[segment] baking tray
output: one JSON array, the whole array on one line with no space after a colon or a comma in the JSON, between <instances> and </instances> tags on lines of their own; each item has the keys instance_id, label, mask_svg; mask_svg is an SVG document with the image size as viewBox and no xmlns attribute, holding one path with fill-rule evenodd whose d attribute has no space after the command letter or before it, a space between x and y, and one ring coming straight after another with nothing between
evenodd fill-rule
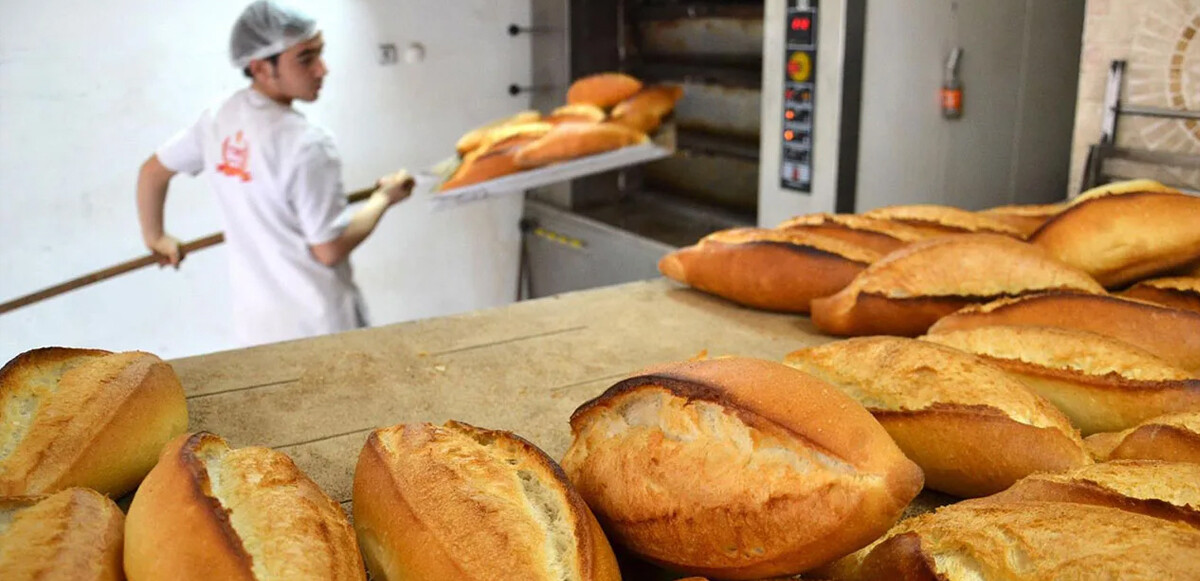
<instances>
[{"instance_id":1,"label":"baking tray","mask_svg":"<svg viewBox=\"0 0 1200 581\"><path fill-rule=\"evenodd\" d=\"M642 164L672 156L676 148L676 131L674 123L667 123L657 131L650 142L599 154L583 157L533 170L529 170L470 185L434 193L429 198L436 209L446 209L484 200L493 197L522 193L530 189L567 181L578 178ZM419 182L435 182L440 184L444 178L441 172L428 171L418 175Z\"/></svg>"}]
</instances>

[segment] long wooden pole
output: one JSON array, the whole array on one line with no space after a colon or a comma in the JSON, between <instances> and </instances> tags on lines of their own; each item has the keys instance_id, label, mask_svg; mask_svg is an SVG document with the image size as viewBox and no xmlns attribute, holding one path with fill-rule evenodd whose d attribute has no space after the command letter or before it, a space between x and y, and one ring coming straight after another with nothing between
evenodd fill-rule
<instances>
[{"instance_id":1,"label":"long wooden pole","mask_svg":"<svg viewBox=\"0 0 1200 581\"><path fill-rule=\"evenodd\" d=\"M154 254L150 254L103 269L102 269L0 304L0 315L83 287L158 263ZM182 249L185 255L220 244L224 241L224 233L215 233L183 244ZM348 203L355 203L366 200L377 188L368 188L353 192L347 196Z\"/></svg>"}]
</instances>

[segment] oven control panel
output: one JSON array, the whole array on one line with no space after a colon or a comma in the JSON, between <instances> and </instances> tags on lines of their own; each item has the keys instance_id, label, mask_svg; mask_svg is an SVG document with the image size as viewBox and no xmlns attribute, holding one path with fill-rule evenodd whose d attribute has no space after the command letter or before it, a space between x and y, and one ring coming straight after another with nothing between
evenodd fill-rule
<instances>
[{"instance_id":1,"label":"oven control panel","mask_svg":"<svg viewBox=\"0 0 1200 581\"><path fill-rule=\"evenodd\" d=\"M812 183L812 158L813 146L816 50L818 18L818 0L787 0L784 83L781 162L780 169L781 185L784 189L804 193L811 193Z\"/></svg>"}]
</instances>

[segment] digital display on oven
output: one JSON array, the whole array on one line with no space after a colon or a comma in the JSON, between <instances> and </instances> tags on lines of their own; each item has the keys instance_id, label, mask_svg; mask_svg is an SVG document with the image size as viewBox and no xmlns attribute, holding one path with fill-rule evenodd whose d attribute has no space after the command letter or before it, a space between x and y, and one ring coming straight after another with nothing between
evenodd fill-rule
<instances>
[{"instance_id":1,"label":"digital display on oven","mask_svg":"<svg viewBox=\"0 0 1200 581\"><path fill-rule=\"evenodd\" d=\"M812 153L813 145L816 50L817 28L817 0L789 0L787 4L784 83L781 166L780 170L781 186L785 189L803 193L811 193L812 181Z\"/></svg>"}]
</instances>

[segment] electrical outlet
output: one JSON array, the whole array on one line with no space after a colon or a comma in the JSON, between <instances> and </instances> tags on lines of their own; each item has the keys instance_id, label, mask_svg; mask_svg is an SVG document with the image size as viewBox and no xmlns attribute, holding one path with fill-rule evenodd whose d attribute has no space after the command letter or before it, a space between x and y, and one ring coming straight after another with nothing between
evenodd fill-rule
<instances>
[{"instance_id":1,"label":"electrical outlet","mask_svg":"<svg viewBox=\"0 0 1200 581\"><path fill-rule=\"evenodd\" d=\"M396 64L399 58L397 47L395 43L381 43L379 46L379 64L386 66Z\"/></svg>"}]
</instances>

